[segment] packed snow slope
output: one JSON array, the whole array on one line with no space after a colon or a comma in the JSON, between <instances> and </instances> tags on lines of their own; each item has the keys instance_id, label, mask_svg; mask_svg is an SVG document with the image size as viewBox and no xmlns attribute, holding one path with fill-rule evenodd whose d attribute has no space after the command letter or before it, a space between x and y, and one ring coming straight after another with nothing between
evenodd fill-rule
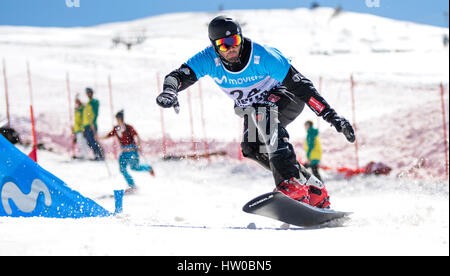
<instances>
[{"instance_id":1,"label":"packed snow slope","mask_svg":"<svg viewBox=\"0 0 450 276\"><path fill-rule=\"evenodd\" d=\"M292 228L280 231L281 222L245 213L241 210L244 204L254 197L273 189L272 177L268 172L251 162L240 162L228 159L215 159L210 164L205 160L162 161L158 159L148 159L157 174L155 178L144 172L131 172L139 189L137 194L124 197L123 214L115 217L79 219L0 218L0 255L223 255L449 255L448 232L448 183L399 179L391 177L368 177L360 176L346 180L334 174L324 174L334 209L354 212L349 220L337 222L322 228ZM94 199L106 209L114 211L113 198L98 199L106 195L112 195L114 189L126 188L123 178L118 171L118 164L111 159L107 164L89 161L69 161L65 156L39 151L40 163L85 196ZM250 223L254 223L258 229L246 229Z\"/></svg>"},{"instance_id":2,"label":"packed snow slope","mask_svg":"<svg viewBox=\"0 0 450 276\"><path fill-rule=\"evenodd\" d=\"M37 218L29 219L0 218L0 255L26 254L115 255L449 255L448 182L445 175L439 83L448 88L449 49L442 44L442 34L449 34L446 29L348 12L335 15L333 9L322 8L314 10L245 10L224 12L242 22L244 34L257 42L274 46L291 59L294 66L313 81L330 104L342 115L352 121L351 99L349 79L352 73L358 84L354 89L361 165L373 160L385 162L394 169L390 176L358 176L347 180L332 171L322 172L331 196L332 208L354 212L350 220L337 223L324 228L279 230L281 223L241 212L241 207L251 198L274 189L271 174L249 161L213 157L212 162L186 160L169 162L160 160L161 150L146 151L145 159L156 169L155 179L146 173L131 172L139 188L138 193L124 198L124 214L119 217L66 220ZM44 28L0 26L0 57L5 59L13 127L18 129L24 140L30 141L29 107L30 103L25 61L30 63L38 140L56 152L38 151L39 163L83 195L94 199L126 186L116 161L111 158L105 163L69 160L70 130L66 85L66 72L70 78L71 98L78 92L85 102L84 87L91 86L102 104L99 117L99 133L106 133L112 126L112 114L124 107L126 118L148 143L162 137L159 107L154 102L159 91L158 80L209 44L206 25L216 13L178 13L85 28ZM208 140L231 142L240 138L241 122L234 114L232 100L226 97L209 78L200 81ZM309 119L319 124L324 151L323 165L354 167L354 147L306 108L299 119L287 127L293 142L300 142L296 153L304 159L301 143L305 136L303 122ZM165 129L169 138L189 140L191 135L187 91L180 93L181 111L177 116L172 110L164 110ZM197 84L189 89L192 103L194 133L197 138L203 138L199 91ZM144 32L148 39L128 51L123 45L113 47L112 39L117 36L133 37ZM95 200L113 212L113 199ZM0 97L0 121L6 117L4 97ZM109 101L108 76L112 79L113 103ZM260 230L245 229L253 221ZM448 110L448 91L445 95L445 110ZM20 148L27 154L31 148Z\"/></svg>"}]
</instances>

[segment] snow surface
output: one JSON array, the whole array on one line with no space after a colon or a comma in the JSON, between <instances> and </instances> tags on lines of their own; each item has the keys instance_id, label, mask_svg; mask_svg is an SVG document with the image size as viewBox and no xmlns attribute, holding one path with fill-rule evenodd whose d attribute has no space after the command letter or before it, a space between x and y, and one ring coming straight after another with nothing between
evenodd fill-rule
<instances>
[{"instance_id":1,"label":"snow surface","mask_svg":"<svg viewBox=\"0 0 450 276\"><path fill-rule=\"evenodd\" d=\"M372 160L385 162L394 169L389 177L359 176L348 179L331 171L323 171L334 209L354 212L350 219L324 228L279 230L280 222L243 213L240 208L250 199L273 189L271 174L249 161L214 157L211 163L204 160L163 161L159 159L161 152L157 145L146 151L146 158L155 169L157 175L155 179L146 173L131 172L139 188L138 194L124 197L124 214L115 217L71 220L0 218L0 255L392 255L449 255L449 222L448 182L445 175L439 83L448 87L449 50L440 42L447 29L346 12L334 17L332 8L314 9L228 11L243 24L244 34L258 42L275 46L292 59L293 64L319 87L319 77L323 78L321 93L340 114L352 120L349 77L352 73L358 84L355 88L356 111L361 166ZM25 62L30 61L34 96L33 100L39 141L56 152L38 151L39 163L83 195L95 199L125 185L115 160L109 159L106 164L86 161L69 161L69 119L65 76L69 72L72 97L77 93L84 97L84 88L91 85L102 103L99 120L99 133L106 133L112 126L111 113L125 107L126 120L136 128L148 146L161 136L160 110L153 101L160 90L157 81L209 43L206 34L207 24L215 13L177 13L85 28L45 28L0 26L0 50L6 62L13 126L19 130L23 139L30 141L29 101ZM208 79L201 80L206 120L206 134L209 140L226 143L239 140L242 121L232 113L233 103ZM323 164L334 168L342 166L354 167L354 147L306 108L301 117L287 128L300 158L304 156L301 146L304 137L303 122L309 119L319 123L324 151ZM174 139L190 140L188 104L186 94L181 94L181 114L168 110L163 111L167 134ZM129 52L122 47L113 48L111 38L116 35L140 32L144 29L149 39ZM193 106L195 137L203 138L199 107ZM112 111L110 107L107 78L109 74L112 79L114 98ZM190 89L193 104L199 105L199 88L198 83ZM98 203L113 212L113 199L98 199ZM4 98L0 97L0 121L5 117ZM260 230L245 229L253 221ZM448 88L445 97L448 113Z\"/></svg>"},{"instance_id":2,"label":"snow surface","mask_svg":"<svg viewBox=\"0 0 450 276\"><path fill-rule=\"evenodd\" d=\"M331 195L332 208L354 212L349 220L330 225L324 228L293 228L286 230L275 230L283 224L274 220L245 213L240 209L252 198L273 189L273 185L270 173L250 162L242 162L226 159L216 159L210 164L205 160L162 161L149 159L156 172L155 178L144 172L131 172L139 188L138 194L124 197L124 213L116 217L79 219L13 218L1 218L0 223L0 255L212 255L415 255L449 255L448 232L448 184L444 183L416 180L401 180L391 177L366 177L360 176L347 180L332 174L326 174L327 186ZM39 154L41 166L49 169L76 190L88 197L94 199L112 193L113 189L126 188L115 161L107 161L111 176L102 162L82 161L69 162L66 157L42 151ZM113 198L95 200L108 210L114 211ZM245 229L252 221L260 230Z\"/></svg>"}]
</instances>

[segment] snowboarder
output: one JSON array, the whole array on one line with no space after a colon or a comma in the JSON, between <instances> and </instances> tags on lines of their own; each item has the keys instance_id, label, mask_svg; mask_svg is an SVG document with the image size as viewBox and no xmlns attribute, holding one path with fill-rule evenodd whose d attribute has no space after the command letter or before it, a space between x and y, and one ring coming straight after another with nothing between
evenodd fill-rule
<instances>
[{"instance_id":1,"label":"snowboarder","mask_svg":"<svg viewBox=\"0 0 450 276\"><path fill-rule=\"evenodd\" d=\"M354 142L355 138L353 128L347 120L336 113L314 87L311 81L297 71L283 55L277 49L259 44L244 36L239 23L232 19L224 16L218 16L209 23L208 30L209 39L212 44L192 57L178 68L169 73L164 80L163 90L156 99L157 104L165 108L179 108L178 93L193 84L202 77L208 74L235 103L235 112L244 118L244 129L243 140L241 144L243 156L254 160L266 168L272 171L277 190L296 200L318 207L326 208L330 205L328 194L323 184L312 176L308 179L304 176L304 167L297 162L293 146L288 142L289 137L286 126L296 118L302 111L305 104L326 121L335 127L338 132L342 132L349 142ZM318 188L313 190L309 189L311 183L319 183ZM254 139L253 130L256 129L258 139ZM267 129L271 130L267 136Z\"/></svg>"},{"instance_id":2,"label":"snowboarder","mask_svg":"<svg viewBox=\"0 0 450 276\"><path fill-rule=\"evenodd\" d=\"M313 175L323 182L319 172L319 165L322 155L322 149L320 139L318 135L319 133L318 129L314 128L311 120L307 120L304 125L307 132L306 140L304 147L308 161L308 162L303 165L307 168L311 168Z\"/></svg>"},{"instance_id":3,"label":"snowboarder","mask_svg":"<svg viewBox=\"0 0 450 276\"><path fill-rule=\"evenodd\" d=\"M137 171L146 171L150 173L153 177L155 176L153 168L149 165L145 164L140 164L138 151L140 150L140 137L132 126L124 122L124 111L122 110L115 115L118 124L105 136L99 139L106 139L114 136L118 139L122 149L122 152L119 157L119 165L120 171L124 177L129 187L125 192L128 193L136 190L136 186L134 181L132 177L127 170L127 166L130 165L131 169Z\"/></svg>"}]
</instances>

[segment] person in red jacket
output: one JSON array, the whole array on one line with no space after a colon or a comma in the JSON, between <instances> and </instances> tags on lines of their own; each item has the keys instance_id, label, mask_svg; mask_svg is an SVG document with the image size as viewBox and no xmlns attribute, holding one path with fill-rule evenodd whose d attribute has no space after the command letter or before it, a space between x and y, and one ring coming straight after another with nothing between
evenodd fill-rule
<instances>
[{"instance_id":1,"label":"person in red jacket","mask_svg":"<svg viewBox=\"0 0 450 276\"><path fill-rule=\"evenodd\" d=\"M118 124L105 136L99 139L106 139L115 136L119 141L122 151L119 157L119 164L120 170L130 188L125 191L127 192L131 192L136 190L136 186L132 176L128 173L127 168L130 164L130 168L135 171L147 171L153 176L155 176L153 168L149 165L140 163L138 151L140 150L140 137L132 126L124 122L124 111L122 110L116 114L116 119Z\"/></svg>"}]
</instances>

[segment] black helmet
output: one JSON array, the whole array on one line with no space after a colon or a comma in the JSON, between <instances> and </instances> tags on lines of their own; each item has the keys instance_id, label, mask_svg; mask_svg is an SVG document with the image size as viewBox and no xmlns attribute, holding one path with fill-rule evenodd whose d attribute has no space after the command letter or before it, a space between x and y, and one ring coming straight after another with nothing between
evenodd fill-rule
<instances>
[{"instance_id":1,"label":"black helmet","mask_svg":"<svg viewBox=\"0 0 450 276\"><path fill-rule=\"evenodd\" d=\"M241 40L244 40L242 33L241 27L239 23L231 18L224 16L217 16L209 23L208 30L208 35L213 47L215 51L225 65L233 66L233 64L241 64L241 55L243 51L243 43L242 43L239 54L239 62L232 62L228 61L220 55L218 50L214 42L218 39L223 38L237 34L241 35Z\"/></svg>"},{"instance_id":2,"label":"black helmet","mask_svg":"<svg viewBox=\"0 0 450 276\"><path fill-rule=\"evenodd\" d=\"M218 39L230 36L235 34L239 34L242 36L241 28L238 22L237 22L231 18L224 16L217 16L210 22L208 28L208 32L209 38L212 42Z\"/></svg>"},{"instance_id":3,"label":"black helmet","mask_svg":"<svg viewBox=\"0 0 450 276\"><path fill-rule=\"evenodd\" d=\"M121 110L118 112L117 112L115 117L119 119L124 120L124 110L123 109Z\"/></svg>"}]
</instances>

